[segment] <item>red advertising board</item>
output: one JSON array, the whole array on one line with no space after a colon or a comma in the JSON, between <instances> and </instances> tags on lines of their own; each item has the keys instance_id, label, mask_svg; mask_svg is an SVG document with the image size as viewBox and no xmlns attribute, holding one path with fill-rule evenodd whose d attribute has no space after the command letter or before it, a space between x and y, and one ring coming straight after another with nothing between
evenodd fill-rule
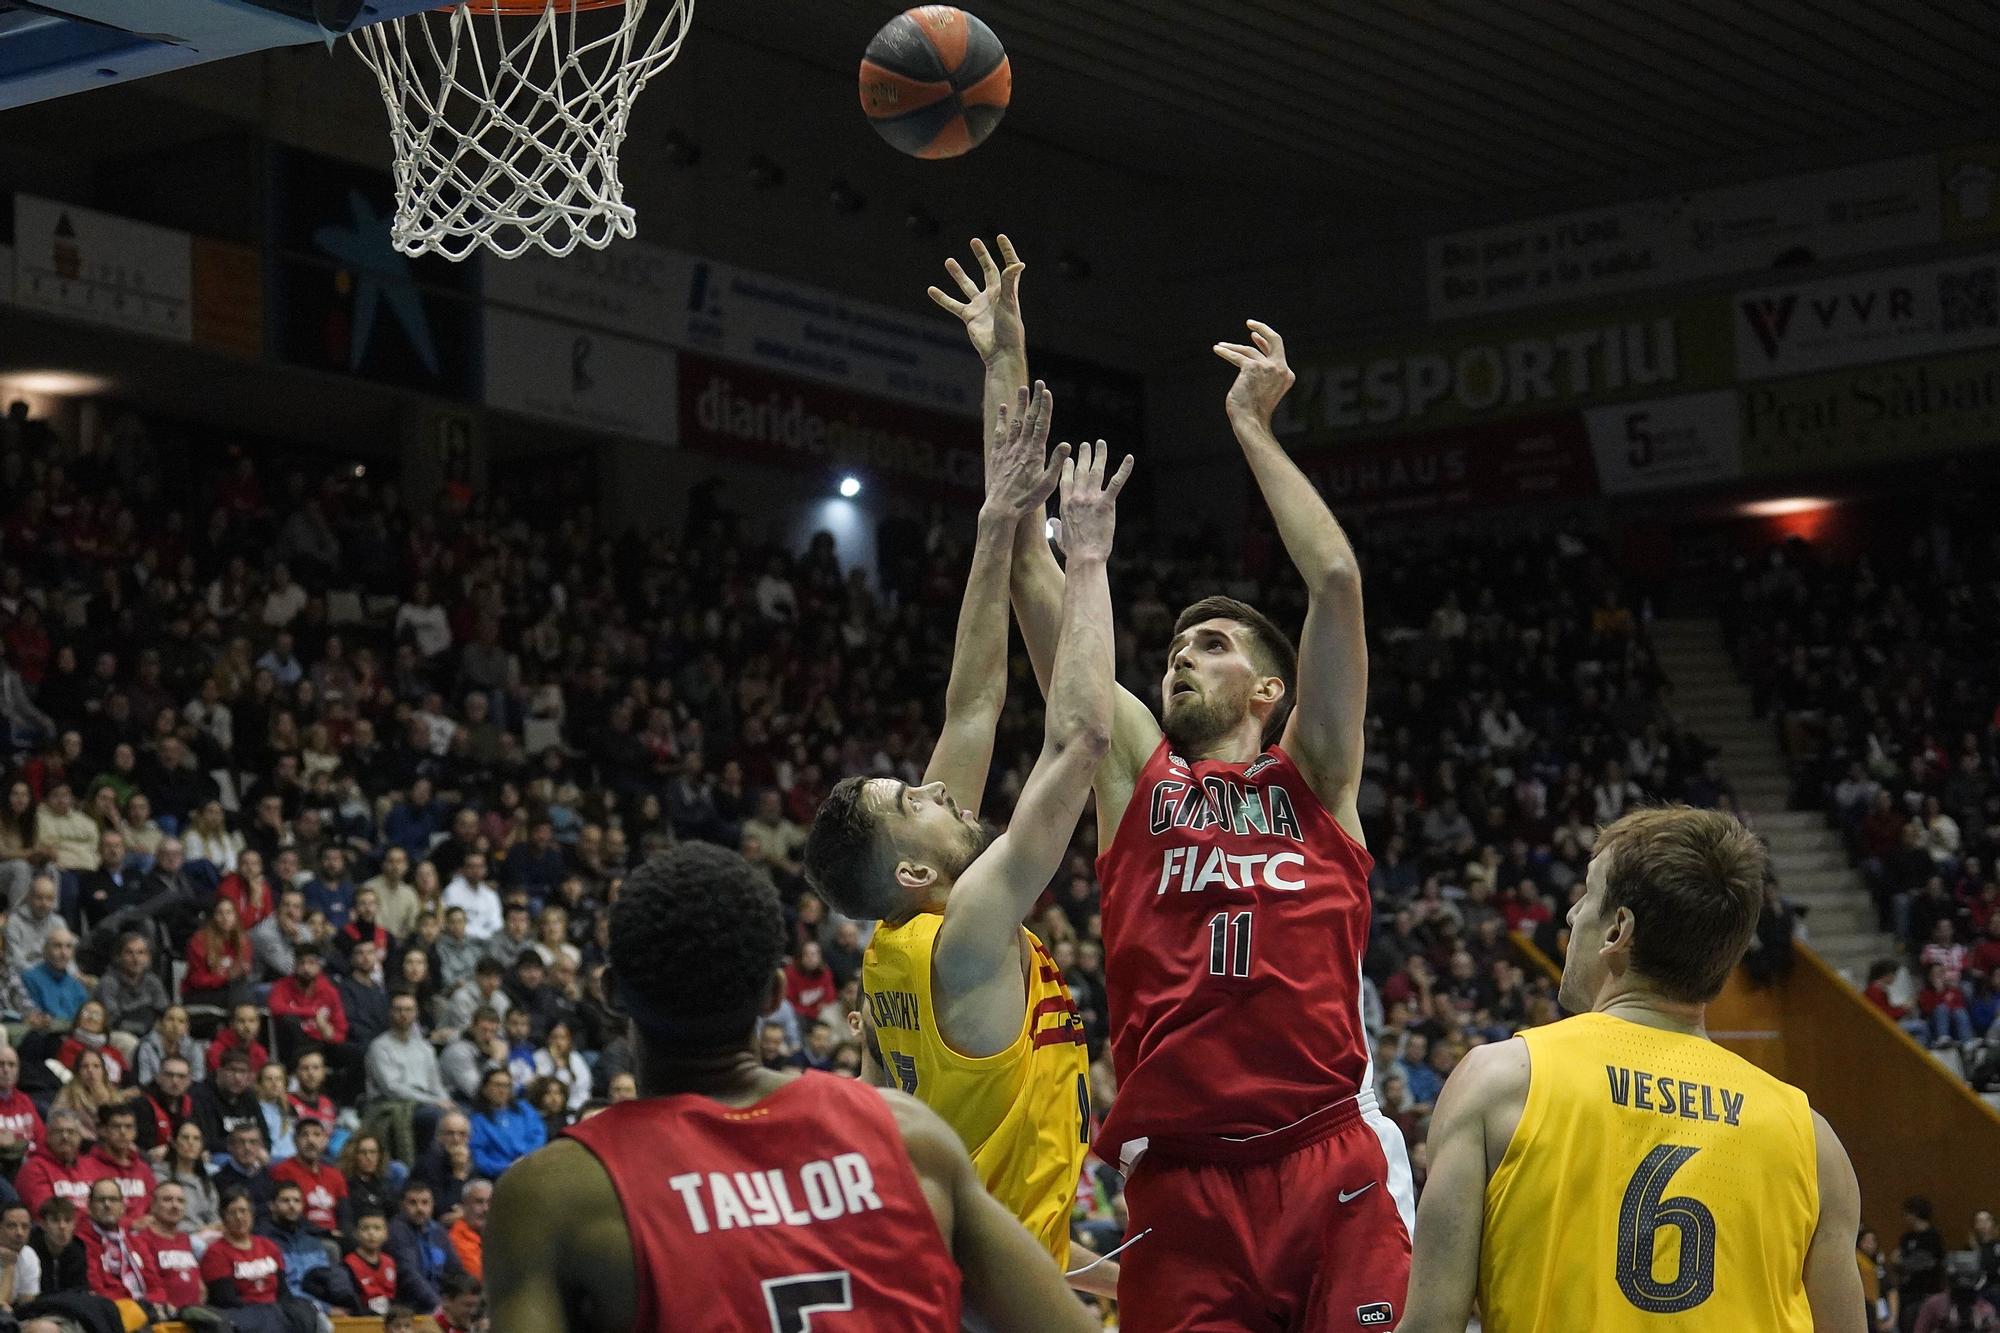
<instances>
[{"instance_id":1,"label":"red advertising board","mask_svg":"<svg viewBox=\"0 0 2000 1333\"><path fill-rule=\"evenodd\" d=\"M1300 451L1298 461L1333 507L1410 511L1580 498L1597 494L1596 468L1580 414L1565 413L1450 429L1391 441Z\"/></svg>"},{"instance_id":2,"label":"red advertising board","mask_svg":"<svg viewBox=\"0 0 2000 1333\"><path fill-rule=\"evenodd\" d=\"M770 464L790 470L822 469L830 474L851 471L886 486L975 501L983 489L981 444L975 420L940 414L734 363L724 363L683 351L679 353L680 443L685 448Z\"/></svg>"}]
</instances>

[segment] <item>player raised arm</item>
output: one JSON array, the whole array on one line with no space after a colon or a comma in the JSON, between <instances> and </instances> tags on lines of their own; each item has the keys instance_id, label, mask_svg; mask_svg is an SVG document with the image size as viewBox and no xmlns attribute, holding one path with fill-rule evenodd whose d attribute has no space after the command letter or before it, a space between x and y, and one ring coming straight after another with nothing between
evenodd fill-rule
<instances>
[{"instance_id":1,"label":"player raised arm","mask_svg":"<svg viewBox=\"0 0 2000 1333\"><path fill-rule=\"evenodd\" d=\"M951 1009L939 1017L955 1034L974 1032L996 1052L1017 1034L1024 997L1019 982L1019 922L1061 865L1097 768L1109 749L1113 690L1113 638L1106 566L1112 543L1116 499L1131 471L1129 458L1106 480L1107 449L1083 443L1062 466L1062 507L1069 534L1070 572L1065 582L1063 622L1045 715L1045 744L1024 786L1007 831L970 864L949 894L932 961Z\"/></svg>"},{"instance_id":2,"label":"player raised arm","mask_svg":"<svg viewBox=\"0 0 2000 1333\"><path fill-rule=\"evenodd\" d=\"M1817 1111L1813 1112L1820 1204L1819 1219L1809 1245L1803 1279L1816 1333L1866 1333L1865 1298L1853 1252L1860 1224L1859 1186L1851 1161L1829 1123Z\"/></svg>"},{"instance_id":3,"label":"player raised arm","mask_svg":"<svg viewBox=\"0 0 2000 1333\"><path fill-rule=\"evenodd\" d=\"M1512 1132L1501 1122L1516 1121L1526 1095L1529 1070L1525 1043L1518 1040L1472 1049L1447 1081L1433 1113L1427 1141L1432 1161L1417 1214L1406 1309L1396 1333L1465 1333L1477 1294L1487 1184Z\"/></svg>"},{"instance_id":4,"label":"player raised arm","mask_svg":"<svg viewBox=\"0 0 2000 1333\"><path fill-rule=\"evenodd\" d=\"M1310 599L1299 646L1297 699L1281 741L1343 828L1359 841L1363 835L1355 805L1364 748L1368 665L1360 572L1352 545L1322 497L1281 446L1271 428L1272 414L1296 378L1286 362L1283 340L1269 325L1249 320L1251 344L1216 343L1215 352L1239 371L1227 397L1227 417L1274 519L1285 548L1304 581Z\"/></svg>"},{"instance_id":5,"label":"player raised arm","mask_svg":"<svg viewBox=\"0 0 2000 1333\"><path fill-rule=\"evenodd\" d=\"M972 240L972 250L982 275L977 283L955 259L947 260L947 271L964 299L956 299L934 285L928 293L934 302L960 319L985 368L983 402L988 421L1029 382L1024 326L1018 289L1025 266L1008 237L998 236L999 261L980 239ZM1009 576L1012 606L1038 682L1047 698L1062 624L1065 576L1046 539L1044 511L1038 506L1026 511L1018 525ZM1095 779L1100 845L1109 845L1128 802L1136 775L1160 739L1159 724L1145 704L1121 687L1116 689L1112 728L1112 748Z\"/></svg>"},{"instance_id":6,"label":"player raised arm","mask_svg":"<svg viewBox=\"0 0 2000 1333\"><path fill-rule=\"evenodd\" d=\"M971 566L961 604L942 728L924 776L924 785L941 781L961 807L976 811L984 794L996 728L1005 703L1008 631L1007 588L1015 531L1024 512L1039 513L1057 484L1068 446L1060 446L1054 459L1044 462L1052 402L1046 388L1032 397L1025 387L1018 390L1012 412L1004 402L995 408L986 460L986 494L979 515Z\"/></svg>"},{"instance_id":7,"label":"player raised arm","mask_svg":"<svg viewBox=\"0 0 2000 1333\"><path fill-rule=\"evenodd\" d=\"M929 1107L899 1091L885 1091L913 1164L939 1218L963 1278L964 1309L998 1332L1042 1333L1093 1333L1100 1325L1070 1291L1053 1262L1018 1221L984 1189L957 1134Z\"/></svg>"}]
</instances>

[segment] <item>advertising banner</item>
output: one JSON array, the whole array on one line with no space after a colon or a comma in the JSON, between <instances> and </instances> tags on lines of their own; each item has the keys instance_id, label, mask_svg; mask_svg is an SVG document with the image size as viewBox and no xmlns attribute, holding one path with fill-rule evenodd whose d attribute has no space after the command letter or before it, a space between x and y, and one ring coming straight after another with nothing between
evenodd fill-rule
<instances>
[{"instance_id":1,"label":"advertising banner","mask_svg":"<svg viewBox=\"0 0 2000 1333\"><path fill-rule=\"evenodd\" d=\"M198 345L219 349L249 359L261 358L264 348L262 258L254 248L197 235L192 244L192 337Z\"/></svg>"},{"instance_id":2,"label":"advertising banner","mask_svg":"<svg viewBox=\"0 0 2000 1333\"><path fill-rule=\"evenodd\" d=\"M1943 204L1943 233L1946 240L1975 240L2000 234L2000 141L1941 151L1938 158Z\"/></svg>"},{"instance_id":3,"label":"advertising banner","mask_svg":"<svg viewBox=\"0 0 2000 1333\"><path fill-rule=\"evenodd\" d=\"M303 366L466 400L478 397L479 315L474 270L434 256L411 260L392 246L393 189L386 174L290 149L272 149L271 257L266 322L270 350L280 359Z\"/></svg>"},{"instance_id":4,"label":"advertising banner","mask_svg":"<svg viewBox=\"0 0 2000 1333\"><path fill-rule=\"evenodd\" d=\"M590 430L625 434L671 445L676 410L675 355L669 348L609 333L496 309L487 311L485 322L485 402L490 406Z\"/></svg>"},{"instance_id":5,"label":"advertising banner","mask_svg":"<svg viewBox=\"0 0 2000 1333\"><path fill-rule=\"evenodd\" d=\"M486 301L608 330L918 406L977 417L983 368L957 323L924 301L905 309L858 301L823 288L641 243L622 243L606 251L574 254L559 261L538 255L484 264Z\"/></svg>"},{"instance_id":6,"label":"advertising banner","mask_svg":"<svg viewBox=\"0 0 2000 1333\"><path fill-rule=\"evenodd\" d=\"M1736 365L1739 378L1752 381L1859 364L1896 360L2000 343L2000 254L1992 253L1902 268L1859 273L1741 293L1734 299Z\"/></svg>"},{"instance_id":7,"label":"advertising banner","mask_svg":"<svg viewBox=\"0 0 2000 1333\"><path fill-rule=\"evenodd\" d=\"M1330 441L1432 429L1688 390L1725 387L1731 383L1727 301L1712 299L1585 314L1526 325L1466 331L1438 331L1293 358L1299 381L1283 401L1275 427L1281 436Z\"/></svg>"},{"instance_id":8,"label":"advertising banner","mask_svg":"<svg viewBox=\"0 0 2000 1333\"><path fill-rule=\"evenodd\" d=\"M14 300L17 304L85 321L182 342L190 341L191 238L187 233L128 220L92 210L23 194L15 196Z\"/></svg>"},{"instance_id":9,"label":"advertising banner","mask_svg":"<svg viewBox=\"0 0 2000 1333\"><path fill-rule=\"evenodd\" d=\"M1426 245L1429 312L1433 320L1474 316L1558 301L1587 300L1707 278L1748 273L1787 263L1812 262L1935 243L1942 233L1938 155L1925 154L1537 218L1430 238Z\"/></svg>"},{"instance_id":10,"label":"advertising banner","mask_svg":"<svg viewBox=\"0 0 2000 1333\"><path fill-rule=\"evenodd\" d=\"M1601 488L1607 496L1693 486L1735 478L1741 474L1740 405L1735 391L1722 390L1592 409L1583 414Z\"/></svg>"},{"instance_id":11,"label":"advertising banner","mask_svg":"<svg viewBox=\"0 0 2000 1333\"><path fill-rule=\"evenodd\" d=\"M982 444L977 427L966 419L849 392L804 379L683 352L679 359L679 440L683 448L701 450L797 470L821 469L831 478L852 469L884 484L958 499L975 498L983 492Z\"/></svg>"},{"instance_id":12,"label":"advertising banner","mask_svg":"<svg viewBox=\"0 0 2000 1333\"><path fill-rule=\"evenodd\" d=\"M1988 351L1879 366L1864 367L1746 387L1742 391L1742 448L1745 473L1759 475L1884 463L2000 442L2000 358Z\"/></svg>"},{"instance_id":13,"label":"advertising banner","mask_svg":"<svg viewBox=\"0 0 2000 1333\"><path fill-rule=\"evenodd\" d=\"M1350 445L1302 455L1296 460L1333 507L1407 512L1480 505L1581 498L1596 493L1589 443L1578 415L1563 413L1424 434L1383 443Z\"/></svg>"}]
</instances>

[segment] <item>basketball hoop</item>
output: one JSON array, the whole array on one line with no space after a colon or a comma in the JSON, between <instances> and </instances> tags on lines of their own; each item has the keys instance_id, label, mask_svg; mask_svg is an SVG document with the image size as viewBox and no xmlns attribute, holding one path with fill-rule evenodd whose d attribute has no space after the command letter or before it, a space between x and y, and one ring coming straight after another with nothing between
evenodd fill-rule
<instances>
[{"instance_id":1,"label":"basketball hoop","mask_svg":"<svg viewBox=\"0 0 2000 1333\"><path fill-rule=\"evenodd\" d=\"M694 0L468 0L460 4L364 27L353 35L362 56L376 75L388 111L395 154L397 208L391 235L396 249L411 256L434 253L459 261L480 245L502 258L514 258L534 245L560 257L582 244L598 249L636 232L636 212L624 202L617 161L633 102L648 81L674 60L691 24Z\"/></svg>"}]
</instances>

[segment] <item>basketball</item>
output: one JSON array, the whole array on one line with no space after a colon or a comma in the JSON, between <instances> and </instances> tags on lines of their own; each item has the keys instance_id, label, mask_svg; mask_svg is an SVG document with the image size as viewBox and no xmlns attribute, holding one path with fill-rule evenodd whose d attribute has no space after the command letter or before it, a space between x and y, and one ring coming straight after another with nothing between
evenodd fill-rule
<instances>
[{"instance_id":1,"label":"basketball","mask_svg":"<svg viewBox=\"0 0 2000 1333\"><path fill-rule=\"evenodd\" d=\"M983 21L961 9L946 5L924 5L906 11L883 26L869 44L859 70L861 106L879 135L897 149L918 158L939 159L960 156L985 140L1002 118L1011 96L1011 67L999 39Z\"/></svg>"}]
</instances>

